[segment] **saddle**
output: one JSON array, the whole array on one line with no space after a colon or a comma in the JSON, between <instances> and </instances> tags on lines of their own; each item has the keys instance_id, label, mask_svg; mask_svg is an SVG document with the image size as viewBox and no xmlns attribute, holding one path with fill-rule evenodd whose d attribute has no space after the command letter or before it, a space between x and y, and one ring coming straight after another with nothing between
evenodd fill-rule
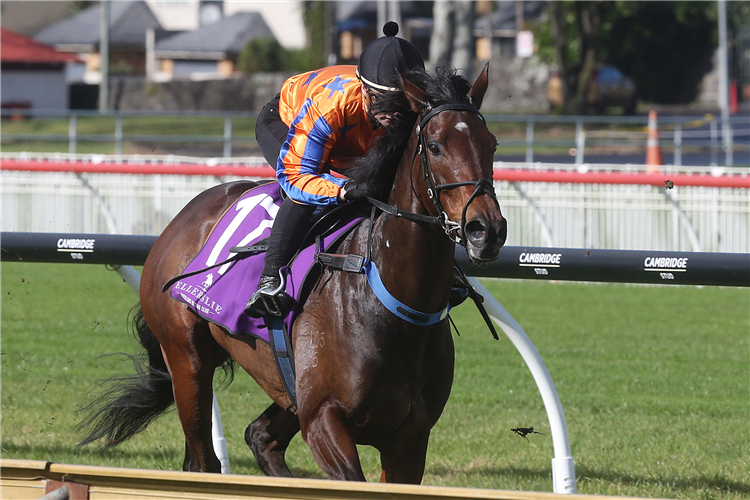
<instances>
[{"instance_id":1,"label":"saddle","mask_svg":"<svg viewBox=\"0 0 750 500\"><path fill-rule=\"evenodd\" d=\"M262 271L267 239L282 200L278 183L270 182L248 190L226 211L215 225L203 247L179 276L167 282L163 289L171 288L170 294L173 299L186 303L196 314L234 334L247 334L271 343L268 318L253 318L243 312L245 304L258 282ZM286 330L290 331L294 319L299 312L307 289L305 282L316 273L310 273L316 265L316 255L336 244L365 217L360 213L348 209L347 213L329 213L317 219L301 248L286 269L286 291L294 300L293 306L282 319Z\"/></svg>"}]
</instances>

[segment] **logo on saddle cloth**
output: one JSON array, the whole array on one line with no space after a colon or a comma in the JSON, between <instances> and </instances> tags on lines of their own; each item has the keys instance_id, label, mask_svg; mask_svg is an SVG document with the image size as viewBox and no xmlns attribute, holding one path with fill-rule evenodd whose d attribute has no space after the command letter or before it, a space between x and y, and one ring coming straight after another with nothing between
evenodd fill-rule
<instances>
[{"instance_id":1,"label":"logo on saddle cloth","mask_svg":"<svg viewBox=\"0 0 750 500\"><path fill-rule=\"evenodd\" d=\"M256 289L263 267L265 253L259 252L219 266L212 267L236 255L230 248L254 245L269 236L273 222L282 202L278 183L272 182L248 190L225 212L212 230L204 246L184 270L184 274L205 270L194 275L180 278L171 288L170 294L172 298L185 303L199 316L224 328L234 334L250 334L269 343L269 332L264 318L253 318L244 313L245 303ZM315 245L311 245L300 252L290 267L287 279L286 292L298 301L305 279L315 262ZM325 250L360 221L362 217L347 217L336 224L334 228L321 236L321 246ZM298 309L294 307L284 320L287 330L291 332L291 325Z\"/></svg>"}]
</instances>

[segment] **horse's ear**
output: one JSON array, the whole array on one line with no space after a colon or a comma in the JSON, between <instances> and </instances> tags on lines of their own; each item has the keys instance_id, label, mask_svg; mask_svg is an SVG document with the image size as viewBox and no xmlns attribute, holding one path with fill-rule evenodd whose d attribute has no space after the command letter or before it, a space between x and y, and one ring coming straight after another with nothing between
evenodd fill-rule
<instances>
[{"instance_id":1,"label":"horse's ear","mask_svg":"<svg viewBox=\"0 0 750 500\"><path fill-rule=\"evenodd\" d=\"M488 87L488 73L489 63L486 63L483 69L467 94L470 99L472 104L478 109L480 109L484 96Z\"/></svg>"},{"instance_id":2,"label":"horse's ear","mask_svg":"<svg viewBox=\"0 0 750 500\"><path fill-rule=\"evenodd\" d=\"M416 85L403 77L401 80L403 88L412 109L415 113L420 114L430 106L426 98L425 92Z\"/></svg>"}]
</instances>

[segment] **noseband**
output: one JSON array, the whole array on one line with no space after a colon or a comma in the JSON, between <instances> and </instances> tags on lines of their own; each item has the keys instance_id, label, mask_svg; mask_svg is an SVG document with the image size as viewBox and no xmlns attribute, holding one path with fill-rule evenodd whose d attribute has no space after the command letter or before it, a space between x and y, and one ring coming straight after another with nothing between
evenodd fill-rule
<instances>
[{"instance_id":1,"label":"noseband","mask_svg":"<svg viewBox=\"0 0 750 500\"><path fill-rule=\"evenodd\" d=\"M421 119L416 129L418 140L418 146L415 155L420 154L423 178L427 181L428 185L427 193L438 212L438 223L452 241L463 246L467 244L465 232L466 220L466 214L469 206L476 197L487 194L497 203L492 179L482 178L475 181L466 181L453 183L437 184L430 161L427 146L427 141L423 133L425 127L431 118L444 111L452 110L457 111L466 111L474 113L486 124L486 119L473 105L457 103L440 105L433 109ZM460 224L451 220L445 211L440 200L440 191L471 185L475 186L475 190L464 205Z\"/></svg>"}]
</instances>

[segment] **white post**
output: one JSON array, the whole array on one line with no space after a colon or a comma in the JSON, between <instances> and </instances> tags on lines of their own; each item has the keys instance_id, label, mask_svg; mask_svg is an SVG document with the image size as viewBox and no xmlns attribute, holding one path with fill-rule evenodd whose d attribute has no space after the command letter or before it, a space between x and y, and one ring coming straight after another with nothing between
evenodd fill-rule
<instances>
[{"instance_id":1,"label":"white post","mask_svg":"<svg viewBox=\"0 0 750 500\"><path fill-rule=\"evenodd\" d=\"M728 55L727 26L726 0L718 0L719 47L718 52L719 74L719 105L721 113L722 127L722 139L725 156L724 166L732 166L733 162L733 138L729 123Z\"/></svg>"},{"instance_id":2,"label":"white post","mask_svg":"<svg viewBox=\"0 0 750 500\"><path fill-rule=\"evenodd\" d=\"M123 145L123 117L119 113L116 117L115 126L115 155L122 155Z\"/></svg>"},{"instance_id":3,"label":"white post","mask_svg":"<svg viewBox=\"0 0 750 500\"><path fill-rule=\"evenodd\" d=\"M101 12L100 13L100 42L99 46L100 60L100 76L99 111L104 112L108 110L109 106L109 76L110 54L109 40L110 36L110 11L111 7L110 0L102 0L100 3Z\"/></svg>"},{"instance_id":4,"label":"white post","mask_svg":"<svg viewBox=\"0 0 750 500\"><path fill-rule=\"evenodd\" d=\"M230 474L229 458L227 444L223 432L223 427L217 400L215 394L213 395L212 410L212 438L215 452L221 464L221 473L226 474Z\"/></svg>"},{"instance_id":5,"label":"white post","mask_svg":"<svg viewBox=\"0 0 750 500\"><path fill-rule=\"evenodd\" d=\"M584 160L585 136L585 132L583 128L583 123L580 119L576 124L576 157L575 164L579 165L583 164Z\"/></svg>"},{"instance_id":6,"label":"white post","mask_svg":"<svg viewBox=\"0 0 750 500\"><path fill-rule=\"evenodd\" d=\"M379 37L383 36L382 31L384 25L388 20L387 9L388 11L388 5L385 0L377 0L377 19L376 36Z\"/></svg>"},{"instance_id":7,"label":"white post","mask_svg":"<svg viewBox=\"0 0 750 500\"><path fill-rule=\"evenodd\" d=\"M154 82L157 66L156 67L155 48L155 30L149 27L146 31L145 47L146 45L146 61L145 65L146 77L147 82Z\"/></svg>"},{"instance_id":8,"label":"white post","mask_svg":"<svg viewBox=\"0 0 750 500\"><path fill-rule=\"evenodd\" d=\"M226 117L224 125L224 146L223 155L225 159L231 157L232 151L232 121L231 117Z\"/></svg>"},{"instance_id":9,"label":"white post","mask_svg":"<svg viewBox=\"0 0 750 500\"><path fill-rule=\"evenodd\" d=\"M69 141L69 154L76 154L77 148L77 115L71 114L69 118L69 129L68 133Z\"/></svg>"},{"instance_id":10,"label":"white post","mask_svg":"<svg viewBox=\"0 0 750 500\"><path fill-rule=\"evenodd\" d=\"M113 266L113 268L123 280L127 284L128 284L133 291L138 294L140 287L140 275L133 267L128 265L122 266Z\"/></svg>"},{"instance_id":11,"label":"white post","mask_svg":"<svg viewBox=\"0 0 750 500\"><path fill-rule=\"evenodd\" d=\"M526 163L533 163L534 136L534 123L531 119L527 122L526 141Z\"/></svg>"},{"instance_id":12,"label":"white post","mask_svg":"<svg viewBox=\"0 0 750 500\"><path fill-rule=\"evenodd\" d=\"M484 305L488 313L496 323L505 333L520 353L530 370L540 391L548 416L553 443L554 456L552 460L553 492L560 494L572 494L577 492L574 460L571 453L567 427L561 403L554 384L545 364L534 345L517 322L474 277L469 277L469 283L485 298Z\"/></svg>"}]
</instances>

